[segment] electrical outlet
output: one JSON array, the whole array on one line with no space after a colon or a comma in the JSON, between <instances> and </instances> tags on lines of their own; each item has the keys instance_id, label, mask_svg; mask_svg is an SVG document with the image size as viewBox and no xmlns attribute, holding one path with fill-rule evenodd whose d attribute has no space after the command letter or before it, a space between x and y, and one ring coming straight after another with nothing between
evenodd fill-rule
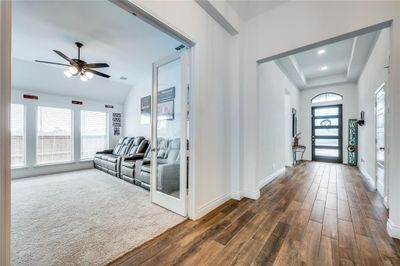
<instances>
[{"instance_id":1,"label":"electrical outlet","mask_svg":"<svg viewBox=\"0 0 400 266\"><path fill-rule=\"evenodd\" d=\"M364 163L365 165L365 161L362 157L360 161L362 162L360 163Z\"/></svg>"},{"instance_id":2,"label":"electrical outlet","mask_svg":"<svg viewBox=\"0 0 400 266\"><path fill-rule=\"evenodd\" d=\"M276 164L274 162L272 165L272 169L275 170L276 166Z\"/></svg>"}]
</instances>

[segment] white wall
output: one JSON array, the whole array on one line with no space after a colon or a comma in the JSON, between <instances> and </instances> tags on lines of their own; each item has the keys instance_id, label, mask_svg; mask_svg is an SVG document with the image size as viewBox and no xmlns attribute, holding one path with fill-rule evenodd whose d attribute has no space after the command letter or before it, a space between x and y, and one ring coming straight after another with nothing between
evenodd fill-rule
<instances>
[{"instance_id":1,"label":"white wall","mask_svg":"<svg viewBox=\"0 0 400 266\"><path fill-rule=\"evenodd\" d=\"M299 117L301 125L299 129L301 133L301 138L300 143L307 147L304 157L305 160L312 160L312 155L311 148L312 150L311 136L312 132L311 113L311 107L322 104L311 104L311 99L319 94L326 92L332 92L337 93L343 96L343 101L339 102L331 102L328 104L342 104L342 113L343 129L342 133L343 139L343 163L347 164L348 160L347 146L348 144L348 119L358 119L357 96L357 85L352 83L347 84L323 87L324 88L302 90L300 94L301 103L300 104L301 115Z\"/></svg>"},{"instance_id":2,"label":"white wall","mask_svg":"<svg viewBox=\"0 0 400 266\"><path fill-rule=\"evenodd\" d=\"M258 117L257 160L257 181L259 186L265 185L264 179L268 179L271 174L285 167L285 156L287 152L284 147L287 141L286 121L290 117L285 117L285 95L290 94L290 107L299 110L299 90L287 77L280 69L274 61L258 65L258 111L260 115Z\"/></svg>"},{"instance_id":3,"label":"white wall","mask_svg":"<svg viewBox=\"0 0 400 266\"><path fill-rule=\"evenodd\" d=\"M65 97L31 91L14 89L12 92L12 103L23 104L26 109L26 123L25 127L26 133L26 167L16 169L12 170L12 178L17 178L62 172L89 168L93 167L93 161L80 161L80 149L81 145L80 138L80 110L100 111L109 113L108 117L109 121L109 147L114 147L118 140L122 136L114 136L112 124L112 113L117 112L122 113L122 105L120 104L99 102L86 99ZM61 164L47 165L36 166L36 123L37 119L36 115L38 106L68 108L73 110L73 117L74 143L73 147L74 157L73 162ZM37 100L30 100L22 98L24 94L36 95L40 98ZM72 100L82 101L84 105L76 105L71 103ZM105 108L105 104L111 104L115 107L113 109Z\"/></svg>"},{"instance_id":4,"label":"white wall","mask_svg":"<svg viewBox=\"0 0 400 266\"><path fill-rule=\"evenodd\" d=\"M181 134L181 93L182 93L180 85L181 81L181 73L180 60L177 60L161 67L159 71L158 77L159 91L173 87L175 87L174 112L174 120L162 120L158 122L158 136L171 139L179 137ZM138 85L132 88L124 104L124 136L143 136L150 139L151 129L150 121L147 123L141 123L141 119L140 102L142 97L151 95L152 86L151 73L150 73L145 81Z\"/></svg>"},{"instance_id":5,"label":"white wall","mask_svg":"<svg viewBox=\"0 0 400 266\"><path fill-rule=\"evenodd\" d=\"M373 50L359 79L358 84L358 112L365 111L365 125L359 128L359 168L366 176L371 178L374 183L375 181L375 157L376 153L375 146L375 92L384 82L388 83L388 69L384 67L389 66L390 40L390 32L388 29L381 31Z\"/></svg>"},{"instance_id":6,"label":"white wall","mask_svg":"<svg viewBox=\"0 0 400 266\"><path fill-rule=\"evenodd\" d=\"M143 136L148 139L152 138L151 137L151 127L150 122L147 124L141 124L141 119L140 102L141 98L146 96L151 95L152 86L152 82L151 78L147 78L144 82L133 87L130 91L125 101L123 106L124 110L124 136Z\"/></svg>"}]
</instances>

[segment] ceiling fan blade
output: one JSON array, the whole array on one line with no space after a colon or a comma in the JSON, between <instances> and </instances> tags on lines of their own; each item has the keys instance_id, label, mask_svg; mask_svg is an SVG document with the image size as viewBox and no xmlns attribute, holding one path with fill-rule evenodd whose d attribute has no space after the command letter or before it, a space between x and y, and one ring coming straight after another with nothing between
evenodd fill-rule
<instances>
[{"instance_id":1,"label":"ceiling fan blade","mask_svg":"<svg viewBox=\"0 0 400 266\"><path fill-rule=\"evenodd\" d=\"M88 68L103 68L108 67L110 66L106 63L92 63L84 65Z\"/></svg>"},{"instance_id":2,"label":"ceiling fan blade","mask_svg":"<svg viewBox=\"0 0 400 266\"><path fill-rule=\"evenodd\" d=\"M100 72L90 69L86 70L96 75L107 78L110 78L110 76L106 74Z\"/></svg>"},{"instance_id":3,"label":"ceiling fan blade","mask_svg":"<svg viewBox=\"0 0 400 266\"><path fill-rule=\"evenodd\" d=\"M59 63L46 61L36 60L35 61L35 62L42 63L50 64L57 65L65 66L69 66L71 65Z\"/></svg>"},{"instance_id":4,"label":"ceiling fan blade","mask_svg":"<svg viewBox=\"0 0 400 266\"><path fill-rule=\"evenodd\" d=\"M54 52L66 60L72 65L76 66L77 65L76 62L71 59L67 56L61 52L56 50L53 50Z\"/></svg>"}]
</instances>

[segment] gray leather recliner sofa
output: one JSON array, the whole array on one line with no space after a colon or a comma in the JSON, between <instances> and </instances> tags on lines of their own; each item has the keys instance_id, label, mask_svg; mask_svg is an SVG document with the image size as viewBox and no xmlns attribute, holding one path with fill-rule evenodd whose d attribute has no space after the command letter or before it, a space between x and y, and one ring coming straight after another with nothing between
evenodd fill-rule
<instances>
[{"instance_id":1,"label":"gray leather recliner sofa","mask_svg":"<svg viewBox=\"0 0 400 266\"><path fill-rule=\"evenodd\" d=\"M180 139L178 138L171 140L164 139L160 138L157 145L158 149L157 160L157 189L164 192L168 194L179 190L180 159ZM147 189L150 189L150 175L151 165L150 161L151 157L150 151L145 158L136 162L135 171L135 184L139 185Z\"/></svg>"},{"instance_id":2,"label":"gray leather recliner sofa","mask_svg":"<svg viewBox=\"0 0 400 266\"><path fill-rule=\"evenodd\" d=\"M121 138L118 142L116 146L112 149L101 151L96 153L94 159L94 167L105 172L117 177L120 177L120 172L121 162L124 156L129 154L131 155L137 153L139 148L143 149L143 151L147 148L140 145L146 138L139 136L141 137L129 137Z\"/></svg>"}]
</instances>

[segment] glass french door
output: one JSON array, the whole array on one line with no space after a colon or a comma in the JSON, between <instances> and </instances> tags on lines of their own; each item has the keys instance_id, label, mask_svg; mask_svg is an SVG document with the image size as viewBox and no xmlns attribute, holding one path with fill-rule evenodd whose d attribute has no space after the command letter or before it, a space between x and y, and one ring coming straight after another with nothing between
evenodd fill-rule
<instances>
[{"instance_id":1,"label":"glass french door","mask_svg":"<svg viewBox=\"0 0 400 266\"><path fill-rule=\"evenodd\" d=\"M188 142L188 112L189 64L188 51L184 50L173 54L153 64L153 82L151 115L152 119L151 160L151 181L150 188L152 202L157 204L183 216L187 216L187 172L188 156L187 152Z\"/></svg>"},{"instance_id":2,"label":"glass french door","mask_svg":"<svg viewBox=\"0 0 400 266\"><path fill-rule=\"evenodd\" d=\"M318 161L342 163L342 105L331 105L327 106L318 106L312 107L312 161Z\"/></svg>"}]
</instances>

